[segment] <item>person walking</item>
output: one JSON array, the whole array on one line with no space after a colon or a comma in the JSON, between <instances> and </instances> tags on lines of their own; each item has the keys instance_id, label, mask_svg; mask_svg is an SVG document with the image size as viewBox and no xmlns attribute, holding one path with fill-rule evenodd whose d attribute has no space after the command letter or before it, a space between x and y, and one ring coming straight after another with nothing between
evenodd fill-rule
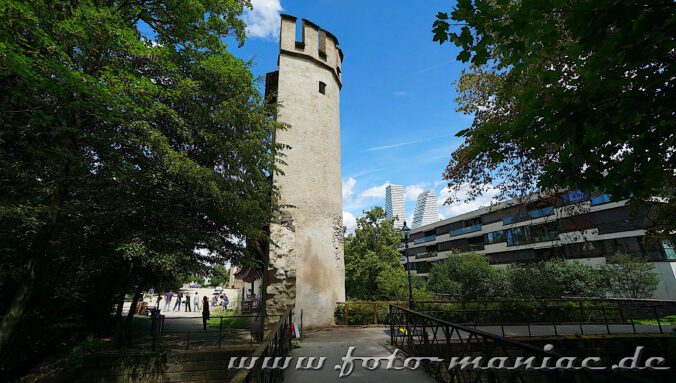
<instances>
[{"instance_id":1,"label":"person walking","mask_svg":"<svg viewBox=\"0 0 676 383\"><path fill-rule=\"evenodd\" d=\"M183 293L180 293L177 297L172 311L177 311L177 309L180 313L181 300L182 302L183 297Z\"/></svg>"},{"instance_id":2,"label":"person walking","mask_svg":"<svg viewBox=\"0 0 676 383\"><path fill-rule=\"evenodd\" d=\"M192 312L191 307L191 302L189 293L186 293L185 300L185 312Z\"/></svg>"},{"instance_id":3,"label":"person walking","mask_svg":"<svg viewBox=\"0 0 676 383\"><path fill-rule=\"evenodd\" d=\"M203 328L206 332L207 326L207 321L208 321L210 317L209 302L208 298L204 295L202 303L203 308L202 310Z\"/></svg>"},{"instance_id":4,"label":"person walking","mask_svg":"<svg viewBox=\"0 0 676 383\"><path fill-rule=\"evenodd\" d=\"M173 296L173 294L170 289L169 292L168 290L165 297L165 301L163 311L167 312L168 311L171 309L171 303Z\"/></svg>"},{"instance_id":5,"label":"person walking","mask_svg":"<svg viewBox=\"0 0 676 383\"><path fill-rule=\"evenodd\" d=\"M199 299L198 292L195 292L194 298L193 299L194 307L194 311L197 312L198 312L200 308L199 305Z\"/></svg>"},{"instance_id":6,"label":"person walking","mask_svg":"<svg viewBox=\"0 0 676 383\"><path fill-rule=\"evenodd\" d=\"M227 311L227 307L229 303L229 299L226 294L223 294L223 303L222 311L225 312Z\"/></svg>"}]
</instances>

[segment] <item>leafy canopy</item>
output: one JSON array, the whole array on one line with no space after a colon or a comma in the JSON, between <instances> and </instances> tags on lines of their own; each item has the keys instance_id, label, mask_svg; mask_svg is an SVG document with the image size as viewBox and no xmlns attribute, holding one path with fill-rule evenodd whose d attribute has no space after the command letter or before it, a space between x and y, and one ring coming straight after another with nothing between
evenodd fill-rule
<instances>
[{"instance_id":1,"label":"leafy canopy","mask_svg":"<svg viewBox=\"0 0 676 383\"><path fill-rule=\"evenodd\" d=\"M277 171L276 156L283 147L273 142L273 131L282 127L270 118L275 108L264 101L248 64L229 53L224 39L229 36L243 43L245 26L240 16L248 1L215 0L149 1L10 1L0 3L0 214L1 284L0 296L2 316L1 349L26 309L32 289L37 286L63 305L69 315L108 316L111 306L110 297L135 286L156 286L194 272L205 273L203 260L213 264L246 260L245 241L266 240L265 228L275 208L276 191L268 178ZM57 306L30 311L30 315L52 315ZM143 36L139 26L146 26L150 33ZM65 308L71 300L77 307ZM81 299L70 299L77 292Z\"/></svg>"},{"instance_id":2,"label":"leafy canopy","mask_svg":"<svg viewBox=\"0 0 676 383\"><path fill-rule=\"evenodd\" d=\"M459 0L450 14L439 13L433 27L434 39L440 43L451 42L460 49L456 59L472 64L459 81L459 109L474 116L473 125L457 134L466 140L452 155L444 175L452 190L457 191L464 185L470 184L470 199L480 194L490 185L499 186L504 196L515 197L538 189L567 188L589 191L598 189L616 198L644 198L663 193L675 175L676 122L673 109L676 48L673 32L676 28L676 7L669 1L560 0L523 1Z\"/></svg>"},{"instance_id":3,"label":"leafy canopy","mask_svg":"<svg viewBox=\"0 0 676 383\"><path fill-rule=\"evenodd\" d=\"M364 300L405 300L408 296L408 281L406 272L400 263L401 255L397 249L402 242L401 230L394 227L392 219L386 219L386 212L380 207L374 207L370 210L365 211L363 217L357 218L357 226L354 233L347 236L344 247L345 251L346 292L349 299ZM415 295L421 297L423 288L420 281L416 279L415 284L417 288Z\"/></svg>"}]
</instances>

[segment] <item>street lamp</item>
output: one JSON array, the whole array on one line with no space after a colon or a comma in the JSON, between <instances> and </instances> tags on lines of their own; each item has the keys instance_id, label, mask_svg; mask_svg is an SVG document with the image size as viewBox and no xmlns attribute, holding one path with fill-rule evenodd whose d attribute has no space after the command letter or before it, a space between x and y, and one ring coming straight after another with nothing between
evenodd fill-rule
<instances>
[{"instance_id":1,"label":"street lamp","mask_svg":"<svg viewBox=\"0 0 676 383\"><path fill-rule=\"evenodd\" d=\"M408 249L408 243L411 229L407 225L405 220L403 223L402 232L405 245L406 266L408 279L409 297L409 310L414 310L414 305L412 289L411 272Z\"/></svg>"}]
</instances>

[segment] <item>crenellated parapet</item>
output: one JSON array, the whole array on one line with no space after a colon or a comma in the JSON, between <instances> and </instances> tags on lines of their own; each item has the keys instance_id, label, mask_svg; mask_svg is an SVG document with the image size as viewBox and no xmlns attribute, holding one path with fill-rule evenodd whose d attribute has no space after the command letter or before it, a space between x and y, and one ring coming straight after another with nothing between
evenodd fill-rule
<instances>
[{"instance_id":1,"label":"crenellated parapet","mask_svg":"<svg viewBox=\"0 0 676 383\"><path fill-rule=\"evenodd\" d=\"M327 69L331 70L339 87L342 87L342 79L341 68L343 57L343 53L339 46L338 40L334 35L308 20L302 18L301 27L301 36L296 36L297 17L281 14L280 43L280 56L285 54L298 57L304 57Z\"/></svg>"}]
</instances>

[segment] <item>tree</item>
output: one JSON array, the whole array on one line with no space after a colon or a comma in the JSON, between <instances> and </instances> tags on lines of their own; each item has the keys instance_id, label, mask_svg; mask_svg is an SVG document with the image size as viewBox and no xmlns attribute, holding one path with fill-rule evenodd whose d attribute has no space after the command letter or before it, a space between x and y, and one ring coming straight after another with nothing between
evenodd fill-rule
<instances>
[{"instance_id":1,"label":"tree","mask_svg":"<svg viewBox=\"0 0 676 383\"><path fill-rule=\"evenodd\" d=\"M504 270L498 269L490 265L487 257L478 253L463 253L461 254L454 254L434 264L429 274L428 287L430 291L440 294L447 294L460 299L497 299L509 296L511 289Z\"/></svg>"},{"instance_id":2,"label":"tree","mask_svg":"<svg viewBox=\"0 0 676 383\"><path fill-rule=\"evenodd\" d=\"M655 273L653 265L640 259L637 259L625 253L618 253L608 258L606 264L603 268L603 273L608 282L610 295L622 298L631 298L640 299L653 297L655 290L657 287L660 279L659 274Z\"/></svg>"},{"instance_id":3,"label":"tree","mask_svg":"<svg viewBox=\"0 0 676 383\"><path fill-rule=\"evenodd\" d=\"M409 297L408 280L407 272L400 264L395 265L385 265L376 278L376 281L378 289L379 299L401 301L407 301ZM414 300L423 301L427 301L432 299L431 294L427 290L424 277L416 276L412 276L411 282Z\"/></svg>"},{"instance_id":4,"label":"tree","mask_svg":"<svg viewBox=\"0 0 676 383\"><path fill-rule=\"evenodd\" d=\"M220 286L224 287L228 284L229 278L229 269L222 265L214 265L210 271L210 282L211 286L215 287Z\"/></svg>"},{"instance_id":5,"label":"tree","mask_svg":"<svg viewBox=\"0 0 676 383\"><path fill-rule=\"evenodd\" d=\"M346 284L347 296L351 299L375 300L380 299L399 299L401 294L402 282L406 276L405 272L399 261L401 256L397 248L401 243L401 231L393 226L393 220L385 218L387 213L380 207L373 207L372 209L364 212L364 216L357 219L357 226L354 233L347 236L344 247L345 251ZM404 292L408 297L407 280Z\"/></svg>"},{"instance_id":6,"label":"tree","mask_svg":"<svg viewBox=\"0 0 676 383\"><path fill-rule=\"evenodd\" d=\"M542 262L510 265L508 268L509 278L515 297L526 299L556 299L567 296L574 297L605 297L605 285L602 274L591 266L578 261L561 259L551 259Z\"/></svg>"},{"instance_id":7,"label":"tree","mask_svg":"<svg viewBox=\"0 0 676 383\"><path fill-rule=\"evenodd\" d=\"M101 325L99 318L109 315L113 296L173 280L179 273L203 272L206 264L246 258L245 240L267 239L264 229L274 211L276 192L268 177L277 171L276 156L285 146L274 144L273 132L284 127L269 118L276 106L266 104L246 63L229 54L224 37L231 36L243 44L245 24L239 17L248 1L192 0L173 2L129 2L123 1L66 3L39 1L5 1L0 6L0 202L1 292L0 350L4 350L22 318L43 315L54 317L55 306L27 311L34 288L49 292L51 301L79 302L75 307L61 306L68 315L78 314L77 323L87 320Z\"/></svg>"},{"instance_id":8,"label":"tree","mask_svg":"<svg viewBox=\"0 0 676 383\"><path fill-rule=\"evenodd\" d=\"M439 13L434 24L434 40L443 43L449 41L461 49L457 58L472 65L459 80L459 109L474 116L472 126L457 133L466 140L452 155L444 174L453 192L470 185L469 198L475 197L491 185L499 186L505 197L515 197L531 191L568 188L591 192L598 189L618 200L624 198L646 199L663 192L673 179L676 161L674 154L676 123L673 113L676 43L673 38L676 10L672 3L654 0L645 2L602 0L516 2L487 0L461 0L450 13Z\"/></svg>"}]
</instances>

